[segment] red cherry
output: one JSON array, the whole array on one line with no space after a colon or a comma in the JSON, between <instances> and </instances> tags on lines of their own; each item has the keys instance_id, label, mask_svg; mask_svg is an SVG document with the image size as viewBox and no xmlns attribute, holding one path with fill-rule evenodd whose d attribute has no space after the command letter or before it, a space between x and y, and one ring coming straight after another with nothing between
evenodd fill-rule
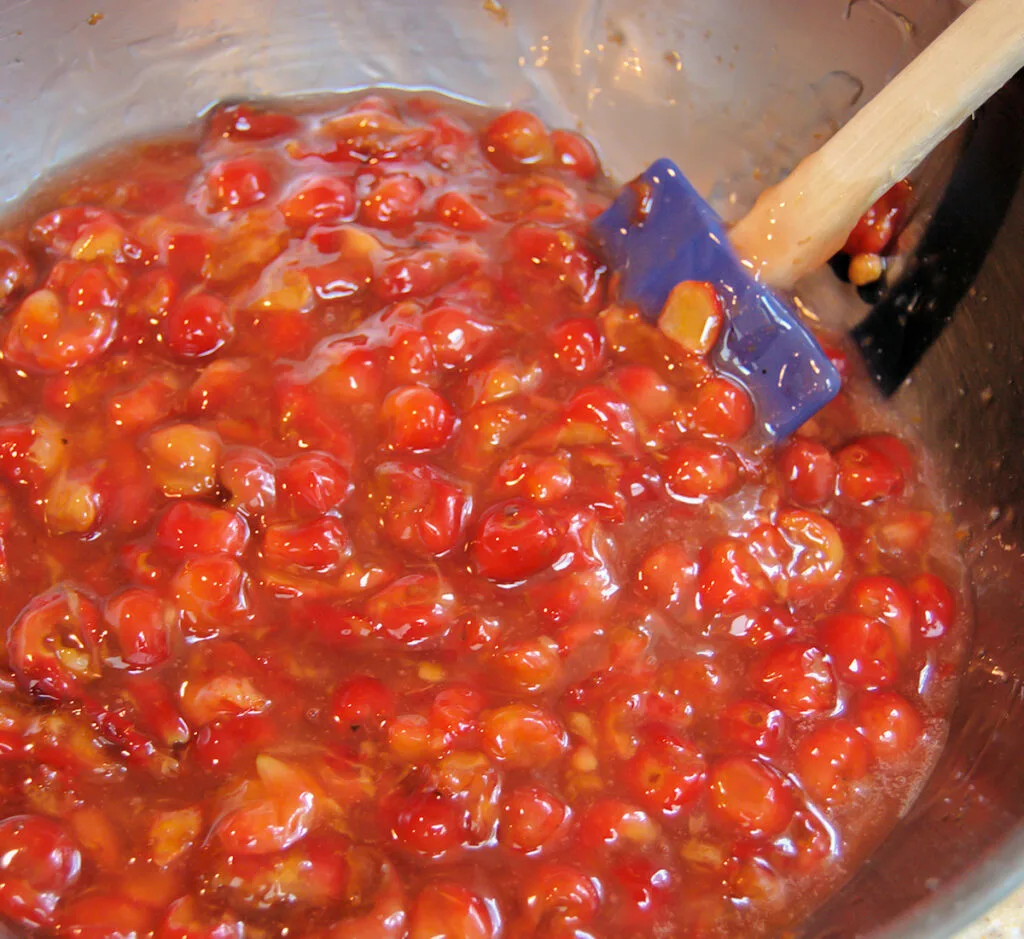
<instances>
[{"instance_id":1,"label":"red cherry","mask_svg":"<svg viewBox=\"0 0 1024 939\"><path fill-rule=\"evenodd\" d=\"M881 254L885 252L900 229L910 200L911 186L906 180L899 181L885 193L866 211L850 234L843 249L847 255L866 254Z\"/></svg>"},{"instance_id":2,"label":"red cherry","mask_svg":"<svg viewBox=\"0 0 1024 939\"><path fill-rule=\"evenodd\" d=\"M624 766L624 777L628 792L643 806L670 818L677 816L694 802L704 789L706 769L705 760L692 744L664 729L648 728L637 751Z\"/></svg>"},{"instance_id":3,"label":"red cherry","mask_svg":"<svg viewBox=\"0 0 1024 939\"><path fill-rule=\"evenodd\" d=\"M338 177L315 177L305 181L279 204L279 208L290 226L298 231L304 232L314 225L322 223L334 223L350 218L355 211L355 196L353 186L349 180Z\"/></svg>"},{"instance_id":4,"label":"red cherry","mask_svg":"<svg viewBox=\"0 0 1024 939\"><path fill-rule=\"evenodd\" d=\"M949 633L955 620L956 608L953 594L942 580L933 574L923 573L913 578L908 584L908 592L913 601L913 620L917 636L928 642L935 642Z\"/></svg>"},{"instance_id":5,"label":"red cherry","mask_svg":"<svg viewBox=\"0 0 1024 939\"><path fill-rule=\"evenodd\" d=\"M155 591L144 587L130 587L116 594L107 601L104 617L114 630L123 660L129 665L139 667L150 667L165 661L170 655L169 628L169 608Z\"/></svg>"},{"instance_id":6,"label":"red cherry","mask_svg":"<svg viewBox=\"0 0 1024 939\"><path fill-rule=\"evenodd\" d=\"M418 179L410 176L400 174L381 178L375 183L359 207L359 220L366 225L388 229L402 229L412 224L418 215L423 194L425 190L424 184Z\"/></svg>"},{"instance_id":7,"label":"red cherry","mask_svg":"<svg viewBox=\"0 0 1024 939\"><path fill-rule=\"evenodd\" d=\"M639 855L632 855L616 859L610 871L616 887L618 917L628 926L647 927L669 907L677 885L672 871L658 863Z\"/></svg>"},{"instance_id":8,"label":"red cherry","mask_svg":"<svg viewBox=\"0 0 1024 939\"><path fill-rule=\"evenodd\" d=\"M428 466L400 463L387 463L378 466L374 474L376 491L380 504L380 517L383 530L392 542L415 553L438 556L448 553L461 539L471 504L464 491L446 480L440 473Z\"/></svg>"},{"instance_id":9,"label":"red cherry","mask_svg":"<svg viewBox=\"0 0 1024 939\"><path fill-rule=\"evenodd\" d=\"M808 506L822 505L834 495L837 469L835 461L828 449L818 442L803 438L795 438L784 445L778 456L778 467L788 495L795 503Z\"/></svg>"},{"instance_id":10,"label":"red cherry","mask_svg":"<svg viewBox=\"0 0 1024 939\"><path fill-rule=\"evenodd\" d=\"M502 807L502 815L499 830L499 840L505 846L527 854L538 852L551 844L564 834L570 815L569 807L558 798L545 789L537 786L521 786L507 795Z\"/></svg>"},{"instance_id":11,"label":"red cherry","mask_svg":"<svg viewBox=\"0 0 1024 939\"><path fill-rule=\"evenodd\" d=\"M437 858L460 844L464 834L462 821L459 811L453 802L436 792L416 793L407 799L398 811L392 830L392 836L399 845L412 852L426 857Z\"/></svg>"},{"instance_id":12,"label":"red cherry","mask_svg":"<svg viewBox=\"0 0 1024 939\"><path fill-rule=\"evenodd\" d=\"M244 519L234 511L218 508L193 500L181 500L166 510L157 525L156 543L159 547L176 555L215 555L242 556L249 541L249 529Z\"/></svg>"},{"instance_id":13,"label":"red cherry","mask_svg":"<svg viewBox=\"0 0 1024 939\"><path fill-rule=\"evenodd\" d=\"M909 455L901 443L887 434L861 438L842 448L836 455L838 470L837 491L840 497L856 504L867 505L899 495L905 487L907 470L912 467Z\"/></svg>"},{"instance_id":14,"label":"red cherry","mask_svg":"<svg viewBox=\"0 0 1024 939\"><path fill-rule=\"evenodd\" d=\"M59 699L77 697L86 681L96 676L102 636L99 612L92 600L81 591L65 584L58 585L34 597L19 613L8 633L7 648L11 668L20 685L27 691Z\"/></svg>"},{"instance_id":15,"label":"red cherry","mask_svg":"<svg viewBox=\"0 0 1024 939\"><path fill-rule=\"evenodd\" d=\"M529 928L525 935L537 935L537 926L544 921L557 917L568 924L586 925L596 917L600 907L601 895L593 879L572 866L562 863L549 862L533 868L530 876L522 886L522 896ZM578 931L572 929L567 935L578 935Z\"/></svg>"},{"instance_id":16,"label":"red cherry","mask_svg":"<svg viewBox=\"0 0 1024 939\"><path fill-rule=\"evenodd\" d=\"M538 706L522 704L511 704L492 711L485 712L482 717L481 733L484 749L496 759L515 767L536 768L556 762L560 759L568 744L567 735L556 717L545 709Z\"/></svg>"},{"instance_id":17,"label":"red cherry","mask_svg":"<svg viewBox=\"0 0 1024 939\"><path fill-rule=\"evenodd\" d=\"M487 157L499 170L510 172L550 163L553 157L551 140L542 122L533 115L523 111L513 110L496 117L482 132L482 146Z\"/></svg>"},{"instance_id":18,"label":"red cherry","mask_svg":"<svg viewBox=\"0 0 1024 939\"><path fill-rule=\"evenodd\" d=\"M571 131L555 130L550 133L550 141L554 149L555 163L581 180L588 181L594 179L600 172L600 162L593 145L584 137Z\"/></svg>"},{"instance_id":19,"label":"red cherry","mask_svg":"<svg viewBox=\"0 0 1024 939\"><path fill-rule=\"evenodd\" d=\"M383 380L383 371L378 351L342 347L330 350L326 367L316 382L317 387L333 402L343 406L354 406L377 401L382 390Z\"/></svg>"},{"instance_id":20,"label":"red cherry","mask_svg":"<svg viewBox=\"0 0 1024 939\"><path fill-rule=\"evenodd\" d=\"M267 564L278 570L290 570L328 575L337 573L352 551L351 541L347 531L339 519L329 516L304 522L271 524L264 534L262 554Z\"/></svg>"},{"instance_id":21,"label":"red cherry","mask_svg":"<svg viewBox=\"0 0 1024 939\"><path fill-rule=\"evenodd\" d=\"M483 576L502 583L517 582L549 566L558 556L560 537L557 529L541 509L523 500L512 500L489 508L480 518L475 536L470 546L470 555L478 572Z\"/></svg>"},{"instance_id":22,"label":"red cherry","mask_svg":"<svg viewBox=\"0 0 1024 939\"><path fill-rule=\"evenodd\" d=\"M409 939L440 939L445 936L454 939L493 939L496 933L487 905L479 896L457 882L430 883L422 890L417 898L410 917Z\"/></svg>"},{"instance_id":23,"label":"red cherry","mask_svg":"<svg viewBox=\"0 0 1024 939\"><path fill-rule=\"evenodd\" d=\"M728 703L719 720L719 732L724 741L730 746L743 750L752 750L765 755L776 753L781 745L784 727L784 718L781 711L759 701L748 699L741 699Z\"/></svg>"},{"instance_id":24,"label":"red cherry","mask_svg":"<svg viewBox=\"0 0 1024 939\"><path fill-rule=\"evenodd\" d=\"M250 104L239 104L218 108L210 118L210 135L235 140L263 141L290 133L297 129L298 121L293 116L259 109Z\"/></svg>"},{"instance_id":25,"label":"red cherry","mask_svg":"<svg viewBox=\"0 0 1024 939\"><path fill-rule=\"evenodd\" d=\"M152 934L154 914L152 908L118 893L92 892L74 899L61 910L60 921L60 935L76 939L135 939Z\"/></svg>"},{"instance_id":26,"label":"red cherry","mask_svg":"<svg viewBox=\"0 0 1024 939\"><path fill-rule=\"evenodd\" d=\"M761 569L744 543L737 539L728 539L711 544L704 552L701 560L698 595L698 608L710 614L737 612L759 607L767 603L771 595L771 589Z\"/></svg>"},{"instance_id":27,"label":"red cherry","mask_svg":"<svg viewBox=\"0 0 1024 939\"><path fill-rule=\"evenodd\" d=\"M331 700L329 711L331 721L343 731L353 733L358 730L379 731L387 720L394 717L397 712L397 701L393 692L378 679L368 676L356 676L347 680L336 688Z\"/></svg>"},{"instance_id":28,"label":"red cherry","mask_svg":"<svg viewBox=\"0 0 1024 939\"><path fill-rule=\"evenodd\" d=\"M636 574L636 583L640 592L655 605L664 609L670 609L690 606L696 591L698 564L690 551L677 542L667 542L652 549L645 556Z\"/></svg>"},{"instance_id":29,"label":"red cherry","mask_svg":"<svg viewBox=\"0 0 1024 939\"><path fill-rule=\"evenodd\" d=\"M479 206L474 203L469 195L453 191L449 191L439 196L433 207L437 218L449 227L459 231L474 232L484 231L494 222Z\"/></svg>"},{"instance_id":30,"label":"red cherry","mask_svg":"<svg viewBox=\"0 0 1024 939\"><path fill-rule=\"evenodd\" d=\"M348 471L333 455L317 452L304 452L292 458L278 473L278 488L281 496L289 500L296 514L304 516L319 516L337 508L347 499L352 488Z\"/></svg>"},{"instance_id":31,"label":"red cherry","mask_svg":"<svg viewBox=\"0 0 1024 939\"><path fill-rule=\"evenodd\" d=\"M219 482L229 491L231 505L248 516L264 517L273 512L276 504L276 482L273 462L260 450L253 448L236 448L226 453L219 469Z\"/></svg>"},{"instance_id":32,"label":"red cherry","mask_svg":"<svg viewBox=\"0 0 1024 939\"><path fill-rule=\"evenodd\" d=\"M559 369L567 375L584 379L592 378L600 371L604 363L604 335L595 320L579 318L564 321L551 331L550 338L553 349L553 357Z\"/></svg>"},{"instance_id":33,"label":"red cherry","mask_svg":"<svg viewBox=\"0 0 1024 939\"><path fill-rule=\"evenodd\" d=\"M82 308L72 303L65 304L56 293L48 289L41 289L27 295L10 317L10 327L3 346L4 355L11 364L33 371L55 373L83 366L100 358L114 340L118 328L114 305Z\"/></svg>"},{"instance_id":34,"label":"red cherry","mask_svg":"<svg viewBox=\"0 0 1024 939\"><path fill-rule=\"evenodd\" d=\"M695 429L710 436L729 441L739 440L751 429L754 419L754 410L752 400L745 389L725 378L713 377L700 386L692 420Z\"/></svg>"},{"instance_id":35,"label":"red cherry","mask_svg":"<svg viewBox=\"0 0 1024 939\"><path fill-rule=\"evenodd\" d=\"M767 765L752 757L730 756L719 761L711 767L709 774L710 807L713 819L727 831L753 838L774 837L785 829L793 814L793 801L780 776Z\"/></svg>"},{"instance_id":36,"label":"red cherry","mask_svg":"<svg viewBox=\"0 0 1024 939\"><path fill-rule=\"evenodd\" d=\"M381 411L381 417L386 429L388 443L395 449L417 452L425 452L438 449L448 441L456 426L456 418L451 406L442 396L430 389L422 386L407 386L393 390L385 399Z\"/></svg>"},{"instance_id":37,"label":"red cherry","mask_svg":"<svg viewBox=\"0 0 1024 939\"><path fill-rule=\"evenodd\" d=\"M209 173L205 189L204 202L208 211L217 212L250 208L267 199L274 189L274 178L266 165L257 158L241 157L217 164Z\"/></svg>"},{"instance_id":38,"label":"red cherry","mask_svg":"<svg viewBox=\"0 0 1024 939\"><path fill-rule=\"evenodd\" d=\"M812 797L823 802L835 804L847 800L852 786L860 781L868 772L872 756L870 746L851 721L840 718L820 725L798 742L796 749L796 768L801 783Z\"/></svg>"},{"instance_id":39,"label":"red cherry","mask_svg":"<svg viewBox=\"0 0 1024 939\"><path fill-rule=\"evenodd\" d=\"M766 606L760 609L721 617L716 622L716 631L752 649L764 648L792 635L795 630L793 615L783 606Z\"/></svg>"},{"instance_id":40,"label":"red cherry","mask_svg":"<svg viewBox=\"0 0 1024 939\"><path fill-rule=\"evenodd\" d=\"M173 601L181 611L183 623L189 631L200 634L211 628L216 630L245 620L249 613L250 602L248 580L245 572L235 559L223 557L198 557L187 561L172 578L170 586Z\"/></svg>"},{"instance_id":41,"label":"red cherry","mask_svg":"<svg viewBox=\"0 0 1024 939\"><path fill-rule=\"evenodd\" d=\"M769 653L753 668L752 677L769 699L786 714L796 717L831 711L835 707L837 699L836 683L830 660L821 650L810 644L791 642L777 648Z\"/></svg>"},{"instance_id":42,"label":"red cherry","mask_svg":"<svg viewBox=\"0 0 1024 939\"><path fill-rule=\"evenodd\" d=\"M427 336L419 330L403 328L395 330L387 359L387 372L393 383L401 385L432 385L437 383L437 362L432 344Z\"/></svg>"},{"instance_id":43,"label":"red cherry","mask_svg":"<svg viewBox=\"0 0 1024 939\"><path fill-rule=\"evenodd\" d=\"M49 927L53 924L56 911L64 893L74 886L80 874L82 859L78 848L62 826L57 822L35 815L15 815L0 821L0 856L2 860L2 876L0 880L0 912L13 923L32 929Z\"/></svg>"},{"instance_id":44,"label":"red cherry","mask_svg":"<svg viewBox=\"0 0 1024 939\"><path fill-rule=\"evenodd\" d=\"M899 673L899 661L892 633L884 623L856 613L837 613L828 617L819 625L820 642L829 653L838 673L844 680L859 687L874 688L888 686L895 681Z\"/></svg>"},{"instance_id":45,"label":"red cherry","mask_svg":"<svg viewBox=\"0 0 1024 939\"><path fill-rule=\"evenodd\" d=\"M227 305L221 300L207 293L196 293L183 298L171 311L164 324L164 338L170 350L180 357L188 359L201 358L211 355L218 351L233 338L235 329Z\"/></svg>"},{"instance_id":46,"label":"red cherry","mask_svg":"<svg viewBox=\"0 0 1024 939\"><path fill-rule=\"evenodd\" d=\"M449 585L436 574L416 573L399 578L374 595L366 604L366 615L387 637L413 648L443 638L452 626L455 598Z\"/></svg>"},{"instance_id":47,"label":"red cherry","mask_svg":"<svg viewBox=\"0 0 1024 939\"><path fill-rule=\"evenodd\" d=\"M475 317L454 305L441 305L423 315L423 331L431 346L437 362L444 369L460 369L469 366L483 354L491 343L495 333L495 327Z\"/></svg>"},{"instance_id":48,"label":"red cherry","mask_svg":"<svg viewBox=\"0 0 1024 939\"><path fill-rule=\"evenodd\" d=\"M673 498L686 503L701 503L709 499L720 499L730 494L738 487L740 470L737 458L729 448L720 445L695 441L681 444L670 453L665 468L666 489Z\"/></svg>"},{"instance_id":49,"label":"red cherry","mask_svg":"<svg viewBox=\"0 0 1024 939\"><path fill-rule=\"evenodd\" d=\"M891 762L902 758L917 748L922 741L924 726L920 714L912 704L899 694L889 691L862 694L856 701L852 711L851 718L868 742L877 760Z\"/></svg>"},{"instance_id":50,"label":"red cherry","mask_svg":"<svg viewBox=\"0 0 1024 939\"><path fill-rule=\"evenodd\" d=\"M871 575L859 579L851 586L847 601L849 607L868 617L885 624L892 636L898 653L904 655L910 650L914 608L914 602L910 592L895 579L884 575Z\"/></svg>"}]
</instances>

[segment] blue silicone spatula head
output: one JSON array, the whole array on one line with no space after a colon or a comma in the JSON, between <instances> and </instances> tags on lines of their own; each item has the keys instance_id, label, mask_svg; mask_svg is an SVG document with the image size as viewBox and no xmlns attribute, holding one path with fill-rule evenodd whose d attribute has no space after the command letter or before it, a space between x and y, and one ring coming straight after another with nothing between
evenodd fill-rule
<instances>
[{"instance_id":1,"label":"blue silicone spatula head","mask_svg":"<svg viewBox=\"0 0 1024 939\"><path fill-rule=\"evenodd\" d=\"M732 251L721 219L692 186L672 160L655 161L632 185L625 187L612 205L593 222L593 229L619 278L619 299L636 305L647 319L657 320L674 286L683 281L706 281L713 285L721 297L727 320L715 353L720 367L745 385L754 401L759 423L774 437L785 438L834 398L840 387L840 376L809 331L783 301L758 282Z\"/></svg>"}]
</instances>

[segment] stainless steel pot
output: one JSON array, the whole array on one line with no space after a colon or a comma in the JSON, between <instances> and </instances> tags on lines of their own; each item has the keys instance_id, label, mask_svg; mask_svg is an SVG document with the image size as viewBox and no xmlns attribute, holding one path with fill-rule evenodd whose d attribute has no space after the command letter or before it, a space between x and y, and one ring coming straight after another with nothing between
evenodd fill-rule
<instances>
[{"instance_id":1,"label":"stainless steel pot","mask_svg":"<svg viewBox=\"0 0 1024 939\"><path fill-rule=\"evenodd\" d=\"M115 140L185 123L218 99L342 89L381 83L434 87L491 104L525 103L555 123L580 126L598 142L612 174L625 179L656 155L674 156L727 215L738 215L760 187L785 171L884 83L885 79L959 11L958 0L716 0L562 0L388 0L95 0L95 9L76 0L0 0L0 201L15 197L45 169ZM918 246L903 278L872 312L854 294L818 284L807 290L837 323L863 321L881 383L891 390L914 368L893 398L894 406L916 417L956 497L951 510L961 526L974 587L977 634L949 745L925 793L876 856L804 930L806 937L879 936L938 937L951 935L1024 879L1024 639L1017 631L1024 623L1024 383L1024 187L1024 75L927 169L923 179L927 205L914 226Z\"/></svg>"}]
</instances>

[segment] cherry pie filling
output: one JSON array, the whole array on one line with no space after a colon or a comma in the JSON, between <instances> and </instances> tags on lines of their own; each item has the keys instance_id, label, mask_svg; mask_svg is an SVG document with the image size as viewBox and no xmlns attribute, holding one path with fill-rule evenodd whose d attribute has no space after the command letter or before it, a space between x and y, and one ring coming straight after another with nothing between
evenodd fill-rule
<instances>
[{"instance_id":1,"label":"cherry pie filling","mask_svg":"<svg viewBox=\"0 0 1024 939\"><path fill-rule=\"evenodd\" d=\"M713 349L724 322L715 284L681 284L656 326L621 305L587 225L610 201L594 148L519 111L480 118L433 98L365 95L310 107L221 106L194 132L131 146L67 178L8 223L0 247L0 620L5 630L0 677L0 913L20 934L177 939L470 939L758 936L798 919L844 879L916 792L940 747L965 638L959 572L924 454L898 434L840 348L831 352L846 377L840 397L785 444L763 439L748 392L716 370Z\"/></svg>"}]
</instances>

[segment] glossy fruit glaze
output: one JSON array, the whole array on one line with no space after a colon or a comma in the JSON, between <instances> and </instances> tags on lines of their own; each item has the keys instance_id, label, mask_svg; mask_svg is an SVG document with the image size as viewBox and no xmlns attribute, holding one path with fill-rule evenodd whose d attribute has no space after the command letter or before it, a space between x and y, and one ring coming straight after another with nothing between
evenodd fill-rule
<instances>
[{"instance_id":1,"label":"glossy fruit glaze","mask_svg":"<svg viewBox=\"0 0 1024 939\"><path fill-rule=\"evenodd\" d=\"M423 939L752 936L780 931L843 879L918 789L940 744L964 638L958 586L943 519L916 446L894 435L853 376L836 402L782 447L761 439L747 392L717 373L707 353L721 323L713 284L681 287L657 329L614 303L614 285L586 231L609 198L591 145L520 112L479 119L436 99L358 97L303 107L222 106L194 133L122 149L64 179L8 224L0 250L2 623L6 632L0 686L0 912L18 931L72 937Z\"/></svg>"}]
</instances>

